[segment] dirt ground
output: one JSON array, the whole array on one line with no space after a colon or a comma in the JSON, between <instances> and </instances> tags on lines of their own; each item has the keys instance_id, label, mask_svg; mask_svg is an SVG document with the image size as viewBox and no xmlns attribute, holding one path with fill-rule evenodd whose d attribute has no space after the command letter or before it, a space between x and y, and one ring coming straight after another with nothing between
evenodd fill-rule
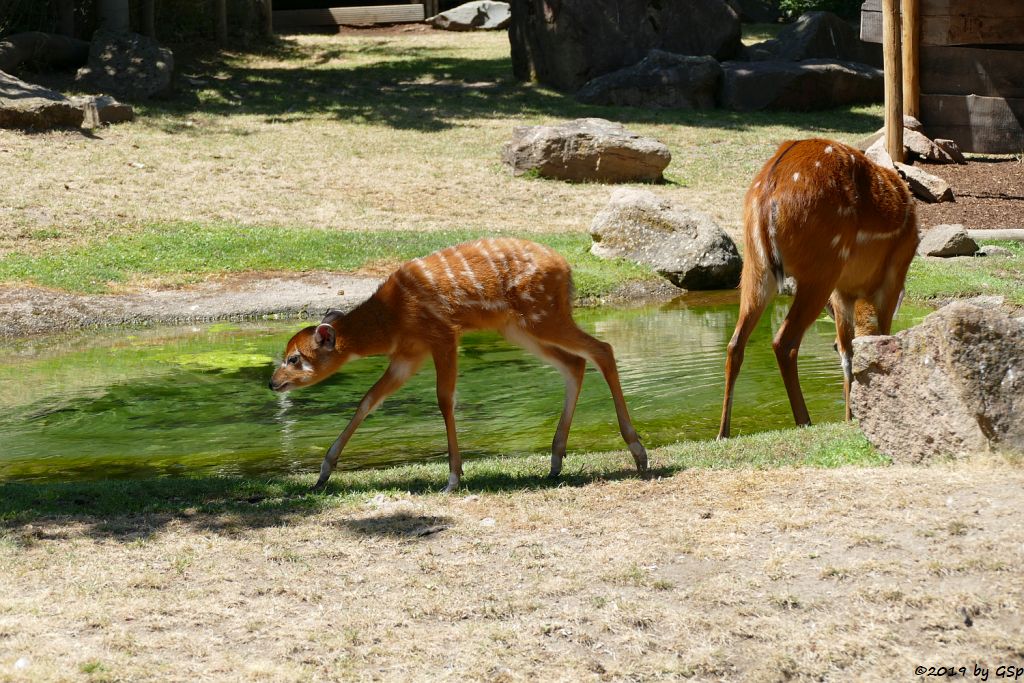
<instances>
[{"instance_id":1,"label":"dirt ground","mask_svg":"<svg viewBox=\"0 0 1024 683\"><path fill-rule=\"evenodd\" d=\"M915 673L916 667L980 667L1024 666L1021 564L1024 559L1024 471L992 458L928 468L730 470L691 470L651 482L632 479L500 494L438 496L378 495L339 509L286 516L191 514L45 522L12 529L0 542L0 679L6 680L113 680L339 680L638 681L645 680L830 681L933 680Z\"/></svg>"},{"instance_id":2,"label":"dirt ground","mask_svg":"<svg viewBox=\"0 0 1024 683\"><path fill-rule=\"evenodd\" d=\"M959 223L970 229L1024 228L1024 161L1017 159L995 158L973 158L967 165L922 165L923 169L946 180L954 192L955 202L927 204L918 200L917 209L920 225L924 230L941 224Z\"/></svg>"}]
</instances>

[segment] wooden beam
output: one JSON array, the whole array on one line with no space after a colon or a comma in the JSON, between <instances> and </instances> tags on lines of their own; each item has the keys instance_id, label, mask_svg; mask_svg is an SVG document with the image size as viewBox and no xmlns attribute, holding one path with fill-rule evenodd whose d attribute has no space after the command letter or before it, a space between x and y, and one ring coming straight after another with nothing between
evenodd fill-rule
<instances>
[{"instance_id":1,"label":"wooden beam","mask_svg":"<svg viewBox=\"0 0 1024 683\"><path fill-rule=\"evenodd\" d=\"M1024 3L1019 0L1005 0L983 3L970 0L942 2L935 0L921 0L919 29L921 45L1003 45L1024 44ZM861 39L866 42L882 43L882 23L881 0L869 0L862 5L861 18Z\"/></svg>"},{"instance_id":2,"label":"wooden beam","mask_svg":"<svg viewBox=\"0 0 1024 683\"><path fill-rule=\"evenodd\" d=\"M903 123L900 24L900 0L883 0L882 6L883 22L883 44L885 117L884 122L886 150L894 162L904 162Z\"/></svg>"},{"instance_id":3,"label":"wooden beam","mask_svg":"<svg viewBox=\"0 0 1024 683\"><path fill-rule=\"evenodd\" d=\"M920 13L920 0L902 0L902 58L903 110L904 114L918 118L920 111L919 101L920 89L919 45Z\"/></svg>"},{"instance_id":4,"label":"wooden beam","mask_svg":"<svg viewBox=\"0 0 1024 683\"><path fill-rule=\"evenodd\" d=\"M963 152L1003 154L1018 154L1024 147L1024 98L1011 98L952 95L937 95L921 94L921 121L930 137L955 140Z\"/></svg>"},{"instance_id":5,"label":"wooden beam","mask_svg":"<svg viewBox=\"0 0 1024 683\"><path fill-rule=\"evenodd\" d=\"M957 95L976 95L989 97L1024 98L1024 47L1020 50L993 49L941 46L925 46L920 51L921 68L920 73L920 85L922 93Z\"/></svg>"}]
</instances>

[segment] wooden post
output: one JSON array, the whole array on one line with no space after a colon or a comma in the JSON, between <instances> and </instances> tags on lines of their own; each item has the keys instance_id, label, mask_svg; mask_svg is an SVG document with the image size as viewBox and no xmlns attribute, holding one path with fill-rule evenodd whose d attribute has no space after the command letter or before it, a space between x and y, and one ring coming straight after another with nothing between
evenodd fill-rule
<instances>
[{"instance_id":1,"label":"wooden post","mask_svg":"<svg viewBox=\"0 0 1024 683\"><path fill-rule=\"evenodd\" d=\"M269 40L274 37L273 24L273 13L272 0L260 0L260 4L262 12L260 19L260 28L262 37Z\"/></svg>"},{"instance_id":2,"label":"wooden post","mask_svg":"<svg viewBox=\"0 0 1024 683\"><path fill-rule=\"evenodd\" d=\"M884 123L885 130L886 149L894 162L904 162L902 103L901 43L900 38L900 0L882 0L883 41L884 83L885 118Z\"/></svg>"},{"instance_id":3,"label":"wooden post","mask_svg":"<svg viewBox=\"0 0 1024 683\"><path fill-rule=\"evenodd\" d=\"M904 114L918 118L920 114L919 48L920 42L920 0L902 0L902 58L903 108Z\"/></svg>"},{"instance_id":4,"label":"wooden post","mask_svg":"<svg viewBox=\"0 0 1024 683\"><path fill-rule=\"evenodd\" d=\"M140 5L140 33L149 37L155 38L155 0L141 0Z\"/></svg>"},{"instance_id":5,"label":"wooden post","mask_svg":"<svg viewBox=\"0 0 1024 683\"><path fill-rule=\"evenodd\" d=\"M227 4L226 0L214 0L215 30L216 39L218 43L223 44L227 43Z\"/></svg>"}]
</instances>

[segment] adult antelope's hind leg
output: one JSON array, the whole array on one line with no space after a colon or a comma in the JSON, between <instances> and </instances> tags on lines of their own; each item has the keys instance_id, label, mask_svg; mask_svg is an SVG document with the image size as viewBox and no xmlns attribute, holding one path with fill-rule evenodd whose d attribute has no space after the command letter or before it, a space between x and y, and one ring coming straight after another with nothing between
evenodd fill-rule
<instances>
[{"instance_id":1,"label":"adult antelope's hind leg","mask_svg":"<svg viewBox=\"0 0 1024 683\"><path fill-rule=\"evenodd\" d=\"M729 438L731 425L731 415L735 384L741 368L747 343L772 296L771 288L774 284L774 277L766 273L757 274L751 269L744 268L741 286L741 299L737 323L727 348L725 371L726 381L718 439Z\"/></svg>"},{"instance_id":2,"label":"adult antelope's hind leg","mask_svg":"<svg viewBox=\"0 0 1024 683\"><path fill-rule=\"evenodd\" d=\"M798 426L806 426L811 423L799 382L797 360L800 345L805 332L823 310L831 294L831 284L823 285L816 283L798 283L794 301L773 342L773 347L791 406L795 421Z\"/></svg>"},{"instance_id":3,"label":"adult antelope's hind leg","mask_svg":"<svg viewBox=\"0 0 1024 683\"><path fill-rule=\"evenodd\" d=\"M855 335L856 319L855 308L856 300L852 297L835 291L830 299L835 321L837 333L836 343L844 375L845 420L850 421L852 417L850 394L852 383L852 368L853 350L852 343Z\"/></svg>"},{"instance_id":4,"label":"adult antelope's hind leg","mask_svg":"<svg viewBox=\"0 0 1024 683\"><path fill-rule=\"evenodd\" d=\"M555 478L559 476L567 448L567 439L582 386L586 364L586 359L553 346L544 345L542 349L543 356L559 370L565 381L565 395L562 413L552 442L550 478Z\"/></svg>"},{"instance_id":5,"label":"adult antelope's hind leg","mask_svg":"<svg viewBox=\"0 0 1024 683\"><path fill-rule=\"evenodd\" d=\"M571 354L581 356L593 362L600 370L610 388L616 412L620 433L635 461L638 472L642 475L647 475L648 456L631 421L621 387L613 350L610 345L587 334L573 323L569 323L570 327L562 327L560 332L538 332L536 336L545 343L559 348Z\"/></svg>"},{"instance_id":6,"label":"adult antelope's hind leg","mask_svg":"<svg viewBox=\"0 0 1024 683\"><path fill-rule=\"evenodd\" d=\"M378 407L385 398L402 386L405 382L419 368L422 358L393 359L385 373L364 396L350 422L328 450L322 463L319 479L311 490L318 491L325 487L343 449L363 420Z\"/></svg>"},{"instance_id":7,"label":"adult antelope's hind leg","mask_svg":"<svg viewBox=\"0 0 1024 683\"><path fill-rule=\"evenodd\" d=\"M445 344L434 349L433 358L436 371L436 388L438 405L443 417L446 431L450 474L448 482L442 493L449 493L457 489L463 474L461 457L458 445L454 415L455 399L455 390L457 378L457 343L453 340L450 345Z\"/></svg>"}]
</instances>

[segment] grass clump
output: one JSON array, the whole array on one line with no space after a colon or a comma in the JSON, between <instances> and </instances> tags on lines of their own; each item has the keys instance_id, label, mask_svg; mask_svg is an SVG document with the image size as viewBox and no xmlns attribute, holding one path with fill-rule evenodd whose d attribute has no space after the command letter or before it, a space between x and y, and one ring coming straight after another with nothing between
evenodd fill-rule
<instances>
[{"instance_id":1,"label":"grass clump","mask_svg":"<svg viewBox=\"0 0 1024 683\"><path fill-rule=\"evenodd\" d=\"M914 259L906 281L907 295L914 299L958 298L982 295L1003 295L1010 302L1017 305L1024 305L1024 243L1007 241L985 241L981 243L1002 246L1011 251L1013 255L949 259Z\"/></svg>"},{"instance_id":2,"label":"grass clump","mask_svg":"<svg viewBox=\"0 0 1024 683\"><path fill-rule=\"evenodd\" d=\"M284 523L288 517L335 507L355 507L376 496L436 495L447 478L447 462L437 461L388 468L335 472L329 484L327 496L308 492L316 474L263 478L207 476L49 483L0 483L0 525L23 524L39 518L101 518L115 534L119 518L209 515L220 516L225 526L254 516L268 523ZM799 467L882 466L890 461L874 449L855 425L843 423L764 433L721 441L687 441L651 451L653 476L666 476L691 468L725 469ZM466 492L503 494L568 486L576 487L599 481L633 478L636 474L627 452L614 451L598 453L572 453L559 480L548 480L548 456L474 458L468 465L463 483Z\"/></svg>"},{"instance_id":3,"label":"grass clump","mask_svg":"<svg viewBox=\"0 0 1024 683\"><path fill-rule=\"evenodd\" d=\"M0 258L0 281L22 281L75 292L102 293L114 285L140 278L148 279L184 275L196 279L213 273L276 270L299 271L356 271L370 264L398 263L456 243L493 234L485 231L451 230L420 232L387 230L335 231L322 229L177 223L165 225L155 224L135 234L120 234L67 250L63 254L49 253L33 256L13 253ZM524 236L561 251L572 264L577 292L582 297L601 296L622 282L655 278L649 270L622 260L611 261L599 259L589 254L590 238L584 234L537 233Z\"/></svg>"}]
</instances>

